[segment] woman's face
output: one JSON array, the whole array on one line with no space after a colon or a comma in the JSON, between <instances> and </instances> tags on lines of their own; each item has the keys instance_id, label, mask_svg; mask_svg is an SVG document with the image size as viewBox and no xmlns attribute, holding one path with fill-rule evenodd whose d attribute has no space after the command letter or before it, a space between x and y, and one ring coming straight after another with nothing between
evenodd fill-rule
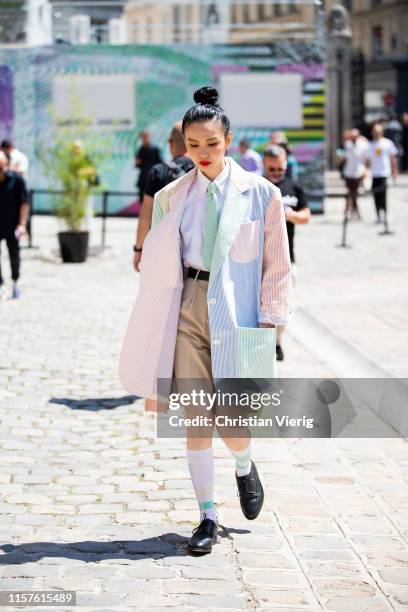
<instances>
[{"instance_id":1,"label":"woman's face","mask_svg":"<svg viewBox=\"0 0 408 612\"><path fill-rule=\"evenodd\" d=\"M232 135L231 131L225 138L222 125L216 120L209 120L211 121L198 122L188 125L185 130L184 136L187 152L196 166L200 169L205 176L211 180L215 179L223 169L225 165L224 159L226 150L230 147L232 140Z\"/></svg>"}]
</instances>

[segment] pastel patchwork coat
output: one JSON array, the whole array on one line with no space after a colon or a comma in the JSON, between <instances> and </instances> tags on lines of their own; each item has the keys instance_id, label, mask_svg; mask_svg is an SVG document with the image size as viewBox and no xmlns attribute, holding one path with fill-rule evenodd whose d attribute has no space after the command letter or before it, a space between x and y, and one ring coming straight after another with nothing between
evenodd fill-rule
<instances>
[{"instance_id":1,"label":"pastel patchwork coat","mask_svg":"<svg viewBox=\"0 0 408 612\"><path fill-rule=\"evenodd\" d=\"M259 315L263 312L273 323L286 322L289 308L290 261L284 212L280 190L261 176L244 171L232 158L227 158L230 170L212 261L208 289L208 306L211 341L212 372L214 380L222 378L275 378L275 328L258 328ZM166 186L155 195L152 228L145 239L141 263L140 285L123 344L120 360L120 377L123 385L130 393L152 400L157 398L157 379L171 379L181 298L184 283L181 247L180 225L189 188L198 172L196 167L187 174ZM146 409L153 409L154 402L146 402Z\"/></svg>"}]
</instances>

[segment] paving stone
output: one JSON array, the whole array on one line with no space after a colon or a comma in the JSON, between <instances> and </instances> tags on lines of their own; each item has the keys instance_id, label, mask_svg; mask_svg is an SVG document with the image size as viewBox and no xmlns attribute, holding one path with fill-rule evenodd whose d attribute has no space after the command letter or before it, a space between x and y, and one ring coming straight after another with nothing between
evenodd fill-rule
<instances>
[{"instance_id":1,"label":"paving stone","mask_svg":"<svg viewBox=\"0 0 408 612\"><path fill-rule=\"evenodd\" d=\"M257 588L252 591L253 595L261 604L287 606L288 611L291 607L296 606L310 607L314 600L313 596L306 591L289 589L291 590L270 590Z\"/></svg>"},{"instance_id":2,"label":"paving stone","mask_svg":"<svg viewBox=\"0 0 408 612\"><path fill-rule=\"evenodd\" d=\"M164 593L164 588L160 580L156 580L153 587L151 581L132 577L118 577L104 580L104 589L108 592L117 593L121 595L126 595L136 593L150 593L153 589L155 593Z\"/></svg>"},{"instance_id":3,"label":"paving stone","mask_svg":"<svg viewBox=\"0 0 408 612\"><path fill-rule=\"evenodd\" d=\"M62 515L72 515L76 513L76 509L74 505L52 504L45 504L43 505L31 505L30 511L35 514L41 514ZM22 511L25 511L24 507Z\"/></svg>"},{"instance_id":4,"label":"paving stone","mask_svg":"<svg viewBox=\"0 0 408 612\"><path fill-rule=\"evenodd\" d=\"M302 576L300 572L290 571L286 571L284 572L270 569L260 570L259 569L250 571L245 570L243 575L246 585L261 587L282 588L307 588L307 584L304 577Z\"/></svg>"},{"instance_id":5,"label":"paving stone","mask_svg":"<svg viewBox=\"0 0 408 612\"><path fill-rule=\"evenodd\" d=\"M396 568L400 567L404 567L408 568L408 550L403 550L399 551L399 550L387 552L388 551L372 552L366 552L367 565L378 568L388 567L392 567Z\"/></svg>"},{"instance_id":6,"label":"paving stone","mask_svg":"<svg viewBox=\"0 0 408 612\"><path fill-rule=\"evenodd\" d=\"M320 579L313 579L313 583L318 593L325 598L342 597L361 598L371 598L379 591L374 586L366 581L341 578L322 578Z\"/></svg>"},{"instance_id":7,"label":"paving stone","mask_svg":"<svg viewBox=\"0 0 408 612\"><path fill-rule=\"evenodd\" d=\"M407 585L403 586L389 586L387 589L387 594L391 595L392 599L398 604L404 606L408 606L408 586Z\"/></svg>"},{"instance_id":8,"label":"paving stone","mask_svg":"<svg viewBox=\"0 0 408 612\"><path fill-rule=\"evenodd\" d=\"M328 612L390 612L390 607L385 599L372 597L368 600L365 598L356 599L346 597L342 598L333 598L325 602L325 609Z\"/></svg>"},{"instance_id":9,"label":"paving stone","mask_svg":"<svg viewBox=\"0 0 408 612\"><path fill-rule=\"evenodd\" d=\"M339 533L339 528L336 522L331 519L310 519L294 518L283 522L286 530L294 534L326 534Z\"/></svg>"},{"instance_id":10,"label":"paving stone","mask_svg":"<svg viewBox=\"0 0 408 612\"><path fill-rule=\"evenodd\" d=\"M130 568L126 570L126 577L133 577L138 579L151 580L156 581L162 579L168 580L176 578L177 574L176 570L172 568L157 565L150 561L150 565L143 565L139 562L137 562L135 567ZM187 570L197 570L198 572L203 571L203 568L184 568ZM204 575L201 577L205 578L208 577ZM152 582L148 583L153 587ZM184 569L183 574L184 576Z\"/></svg>"},{"instance_id":11,"label":"paving stone","mask_svg":"<svg viewBox=\"0 0 408 612\"><path fill-rule=\"evenodd\" d=\"M300 558L307 560L330 561L356 561L356 556L353 551L339 550L306 550L299 553Z\"/></svg>"},{"instance_id":12,"label":"paving stone","mask_svg":"<svg viewBox=\"0 0 408 612\"><path fill-rule=\"evenodd\" d=\"M203 580L210 580L215 581L219 580L223 581L228 580L235 581L236 577L235 573L232 567L228 567L227 562L221 573L219 568L208 567L204 567L186 566L181 568L181 573L184 578L198 579Z\"/></svg>"},{"instance_id":13,"label":"paving stone","mask_svg":"<svg viewBox=\"0 0 408 612\"><path fill-rule=\"evenodd\" d=\"M354 534L365 535L386 535L391 534L395 531L392 525L387 519L375 519L371 518L368 522L366 518L350 518L342 523L344 530Z\"/></svg>"},{"instance_id":14,"label":"paving stone","mask_svg":"<svg viewBox=\"0 0 408 612\"><path fill-rule=\"evenodd\" d=\"M296 504L286 503L285 504L279 503L276 508L277 513L281 514L285 516L300 517L325 517L329 516L327 510L320 506L316 505L304 504L300 503Z\"/></svg>"},{"instance_id":15,"label":"paving stone","mask_svg":"<svg viewBox=\"0 0 408 612\"><path fill-rule=\"evenodd\" d=\"M404 544L401 540L391 536L355 536L350 538L352 542L356 549L360 551L381 550L389 551L394 550L396 551L404 549Z\"/></svg>"},{"instance_id":16,"label":"paving stone","mask_svg":"<svg viewBox=\"0 0 408 612\"><path fill-rule=\"evenodd\" d=\"M37 493L38 494L32 493L24 493L19 494L13 494L7 496L7 503L24 504L43 504L52 503L53 499L43 494Z\"/></svg>"},{"instance_id":17,"label":"paving stone","mask_svg":"<svg viewBox=\"0 0 408 612\"><path fill-rule=\"evenodd\" d=\"M229 609L247 609L246 600L235 595L236 596L209 595L208 593L205 595L189 595L184 597L183 600L186 606L191 606L193 610L204 608L212 610Z\"/></svg>"},{"instance_id":18,"label":"paving stone","mask_svg":"<svg viewBox=\"0 0 408 612\"><path fill-rule=\"evenodd\" d=\"M338 562L306 562L305 564L306 572L309 578L313 579L313 577L328 577L349 578L354 579L367 578L368 576L367 572L357 563L352 563Z\"/></svg>"},{"instance_id":19,"label":"paving stone","mask_svg":"<svg viewBox=\"0 0 408 612\"><path fill-rule=\"evenodd\" d=\"M295 569L296 565L295 560L279 554L255 552L241 552L238 557L240 566L248 568L253 568L255 567L259 568L282 569Z\"/></svg>"},{"instance_id":20,"label":"paving stone","mask_svg":"<svg viewBox=\"0 0 408 612\"><path fill-rule=\"evenodd\" d=\"M5 503L0 503L0 513L1 515L12 514L12 515L24 513L26 509L22 506L3 502Z\"/></svg>"},{"instance_id":21,"label":"paving stone","mask_svg":"<svg viewBox=\"0 0 408 612\"><path fill-rule=\"evenodd\" d=\"M296 536L294 538L294 546L300 550L347 550L351 545L346 540L339 537L329 536Z\"/></svg>"},{"instance_id":22,"label":"paving stone","mask_svg":"<svg viewBox=\"0 0 408 612\"><path fill-rule=\"evenodd\" d=\"M17 578L9 577L3 578L3 576L0 580L0 590L15 591L34 590L34 578L29 577L27 578L23 578L15 577Z\"/></svg>"},{"instance_id":23,"label":"paving stone","mask_svg":"<svg viewBox=\"0 0 408 612\"><path fill-rule=\"evenodd\" d=\"M379 574L382 580L389 583L400 585L408 586L408 568L397 568L388 568L379 570Z\"/></svg>"},{"instance_id":24,"label":"paving stone","mask_svg":"<svg viewBox=\"0 0 408 612\"><path fill-rule=\"evenodd\" d=\"M119 523L130 524L146 524L146 515L142 512L118 512L116 515L116 519ZM164 517L164 513L154 512L149 512L148 516L149 523L159 524L163 521Z\"/></svg>"},{"instance_id":25,"label":"paving stone","mask_svg":"<svg viewBox=\"0 0 408 612\"><path fill-rule=\"evenodd\" d=\"M249 535L245 538L238 539L234 537L234 545L237 550L240 551L258 550L261 552L278 552L284 547L284 543L283 539L279 538L263 538Z\"/></svg>"},{"instance_id":26,"label":"paving stone","mask_svg":"<svg viewBox=\"0 0 408 612\"><path fill-rule=\"evenodd\" d=\"M93 610L94 606L114 606L116 611L116 606L122 604L120 596L112 593L96 593L81 591L77 593L76 601L78 606L83 607L91 606Z\"/></svg>"},{"instance_id":27,"label":"paving stone","mask_svg":"<svg viewBox=\"0 0 408 612\"><path fill-rule=\"evenodd\" d=\"M47 525L49 526L55 519L55 514L33 514L29 512L25 512L24 514L18 514L18 525L36 526Z\"/></svg>"},{"instance_id":28,"label":"paving stone","mask_svg":"<svg viewBox=\"0 0 408 612\"><path fill-rule=\"evenodd\" d=\"M165 595L158 593L151 592L147 593L141 592L143 593L134 593L124 597L123 603L127 606L135 606L139 609L148 609L155 606L162 607L167 607L175 609L179 609L182 601L183 605L185 602L185 598L181 599L173 595Z\"/></svg>"},{"instance_id":29,"label":"paving stone","mask_svg":"<svg viewBox=\"0 0 408 612\"><path fill-rule=\"evenodd\" d=\"M90 514L92 515L97 514L111 514L122 513L124 509L123 504L103 504L99 503L97 504L84 504L79 506L79 514Z\"/></svg>"}]
</instances>

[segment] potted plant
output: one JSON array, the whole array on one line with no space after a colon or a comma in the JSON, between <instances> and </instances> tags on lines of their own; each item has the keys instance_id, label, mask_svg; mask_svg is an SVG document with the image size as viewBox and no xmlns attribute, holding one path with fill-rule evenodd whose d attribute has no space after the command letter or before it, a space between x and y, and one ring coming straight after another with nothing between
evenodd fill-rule
<instances>
[{"instance_id":1,"label":"potted plant","mask_svg":"<svg viewBox=\"0 0 408 612\"><path fill-rule=\"evenodd\" d=\"M99 181L96 170L87 154L81 141L77 140L70 144L70 143L56 151L54 162L59 178L62 193L54 198L54 211L57 217L65 222L67 230L58 232L58 237L61 255L63 262L78 263L85 261L88 253L89 231L83 228L83 222L86 216L90 198L95 188L99 185Z\"/></svg>"},{"instance_id":2,"label":"potted plant","mask_svg":"<svg viewBox=\"0 0 408 612\"><path fill-rule=\"evenodd\" d=\"M52 202L52 207L56 217L62 221L64 226L58 233L60 251L63 262L76 263L84 262L87 257L89 241L89 231L84 223L92 206L92 193L101 188L97 170L109 156L111 149L110 135L104 130L93 130L91 118L86 118L76 96L71 93L71 115L62 119L53 113L53 128L50 141L39 146L38 154L44 169L44 175L49 186L55 191Z\"/></svg>"}]
</instances>

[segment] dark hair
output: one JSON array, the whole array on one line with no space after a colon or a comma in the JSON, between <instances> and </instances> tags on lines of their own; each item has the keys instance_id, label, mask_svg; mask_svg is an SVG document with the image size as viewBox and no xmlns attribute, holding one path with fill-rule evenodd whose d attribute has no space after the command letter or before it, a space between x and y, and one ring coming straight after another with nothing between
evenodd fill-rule
<instances>
[{"instance_id":1,"label":"dark hair","mask_svg":"<svg viewBox=\"0 0 408 612\"><path fill-rule=\"evenodd\" d=\"M0 148L3 149L8 149L12 148L12 144L10 140L3 140L1 143Z\"/></svg>"},{"instance_id":2,"label":"dark hair","mask_svg":"<svg viewBox=\"0 0 408 612\"><path fill-rule=\"evenodd\" d=\"M189 109L185 115L182 122L182 131L184 135L187 126L193 123L213 120L217 120L223 128L224 134L226 137L230 130L230 122L227 116L221 107L217 103L219 95L216 89L211 87L203 87L194 92L194 100L197 104Z\"/></svg>"}]
</instances>

